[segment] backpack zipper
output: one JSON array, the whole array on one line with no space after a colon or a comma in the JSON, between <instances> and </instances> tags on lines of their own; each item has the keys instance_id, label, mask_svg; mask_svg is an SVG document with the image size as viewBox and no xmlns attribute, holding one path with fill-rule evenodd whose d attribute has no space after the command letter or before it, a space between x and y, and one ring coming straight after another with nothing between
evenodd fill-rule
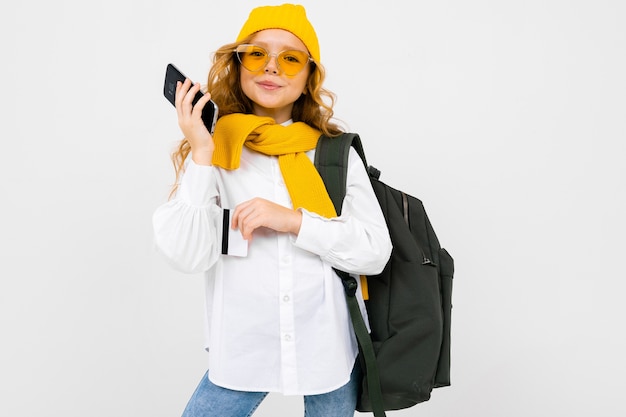
<instances>
[{"instance_id":1,"label":"backpack zipper","mask_svg":"<svg viewBox=\"0 0 626 417\"><path fill-rule=\"evenodd\" d=\"M407 194L401 191L403 209L403 213L404 219L406 223L410 230L411 226L409 220L409 204ZM437 266L434 262L426 256L423 250L420 245L418 245L422 254L423 259L422 264L423 265Z\"/></svg>"}]
</instances>

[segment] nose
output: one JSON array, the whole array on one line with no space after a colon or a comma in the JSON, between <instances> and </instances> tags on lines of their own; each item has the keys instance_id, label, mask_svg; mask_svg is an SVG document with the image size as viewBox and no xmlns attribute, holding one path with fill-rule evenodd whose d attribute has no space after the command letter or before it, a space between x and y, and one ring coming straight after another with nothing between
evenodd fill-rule
<instances>
[{"instance_id":1,"label":"nose","mask_svg":"<svg viewBox=\"0 0 626 417\"><path fill-rule=\"evenodd\" d=\"M269 54L268 56L268 60L265 67L265 73L278 74L279 70L276 54Z\"/></svg>"}]
</instances>

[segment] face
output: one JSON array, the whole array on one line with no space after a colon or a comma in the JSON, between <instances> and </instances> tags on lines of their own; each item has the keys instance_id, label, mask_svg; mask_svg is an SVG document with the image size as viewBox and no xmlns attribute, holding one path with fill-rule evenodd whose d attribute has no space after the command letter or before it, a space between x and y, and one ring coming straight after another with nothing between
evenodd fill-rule
<instances>
[{"instance_id":1,"label":"face","mask_svg":"<svg viewBox=\"0 0 626 417\"><path fill-rule=\"evenodd\" d=\"M286 76L277 64L275 54L285 50L294 50L307 51L306 47L301 40L290 32L279 29L268 29L256 33L252 39L251 43L260 46L268 51L271 56L268 64L254 73L241 66L240 77L241 86L244 93L253 103L253 111L255 115L273 117L277 123L282 123L290 119L294 103L303 93L311 67L307 64L301 72L293 76Z\"/></svg>"}]
</instances>

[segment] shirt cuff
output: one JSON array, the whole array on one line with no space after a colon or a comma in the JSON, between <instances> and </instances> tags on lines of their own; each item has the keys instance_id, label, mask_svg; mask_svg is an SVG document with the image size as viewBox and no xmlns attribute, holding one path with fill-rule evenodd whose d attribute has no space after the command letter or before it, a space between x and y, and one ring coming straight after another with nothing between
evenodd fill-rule
<instances>
[{"instance_id":1,"label":"shirt cuff","mask_svg":"<svg viewBox=\"0 0 626 417\"><path fill-rule=\"evenodd\" d=\"M294 245L300 248L319 255L322 256L329 251L328 245L330 240L325 232L326 228L319 223L331 222L331 220L312 212L310 212L305 209L299 208L302 213L302 220L298 235L291 238ZM320 253L320 248L323 251Z\"/></svg>"},{"instance_id":2,"label":"shirt cuff","mask_svg":"<svg viewBox=\"0 0 626 417\"><path fill-rule=\"evenodd\" d=\"M190 157L187 162L175 197L193 206L203 207L209 205L214 201L218 194L217 189L216 170L215 166L198 165Z\"/></svg>"}]
</instances>

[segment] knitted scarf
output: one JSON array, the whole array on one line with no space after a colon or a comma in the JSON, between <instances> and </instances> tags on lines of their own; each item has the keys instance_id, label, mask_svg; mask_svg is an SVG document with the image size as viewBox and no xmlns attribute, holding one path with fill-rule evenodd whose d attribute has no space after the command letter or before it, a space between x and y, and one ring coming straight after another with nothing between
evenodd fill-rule
<instances>
[{"instance_id":1,"label":"knitted scarf","mask_svg":"<svg viewBox=\"0 0 626 417\"><path fill-rule=\"evenodd\" d=\"M213 137L215 148L212 161L213 165L229 170L236 169L240 166L241 153L244 145L250 149L268 155L277 156L282 175L293 204L296 209L301 207L328 218L336 216L336 212L322 180L314 165L304 152L315 148L321 132L302 122L297 122L287 126L276 124L273 118L237 113L224 116L218 120Z\"/></svg>"}]
</instances>

